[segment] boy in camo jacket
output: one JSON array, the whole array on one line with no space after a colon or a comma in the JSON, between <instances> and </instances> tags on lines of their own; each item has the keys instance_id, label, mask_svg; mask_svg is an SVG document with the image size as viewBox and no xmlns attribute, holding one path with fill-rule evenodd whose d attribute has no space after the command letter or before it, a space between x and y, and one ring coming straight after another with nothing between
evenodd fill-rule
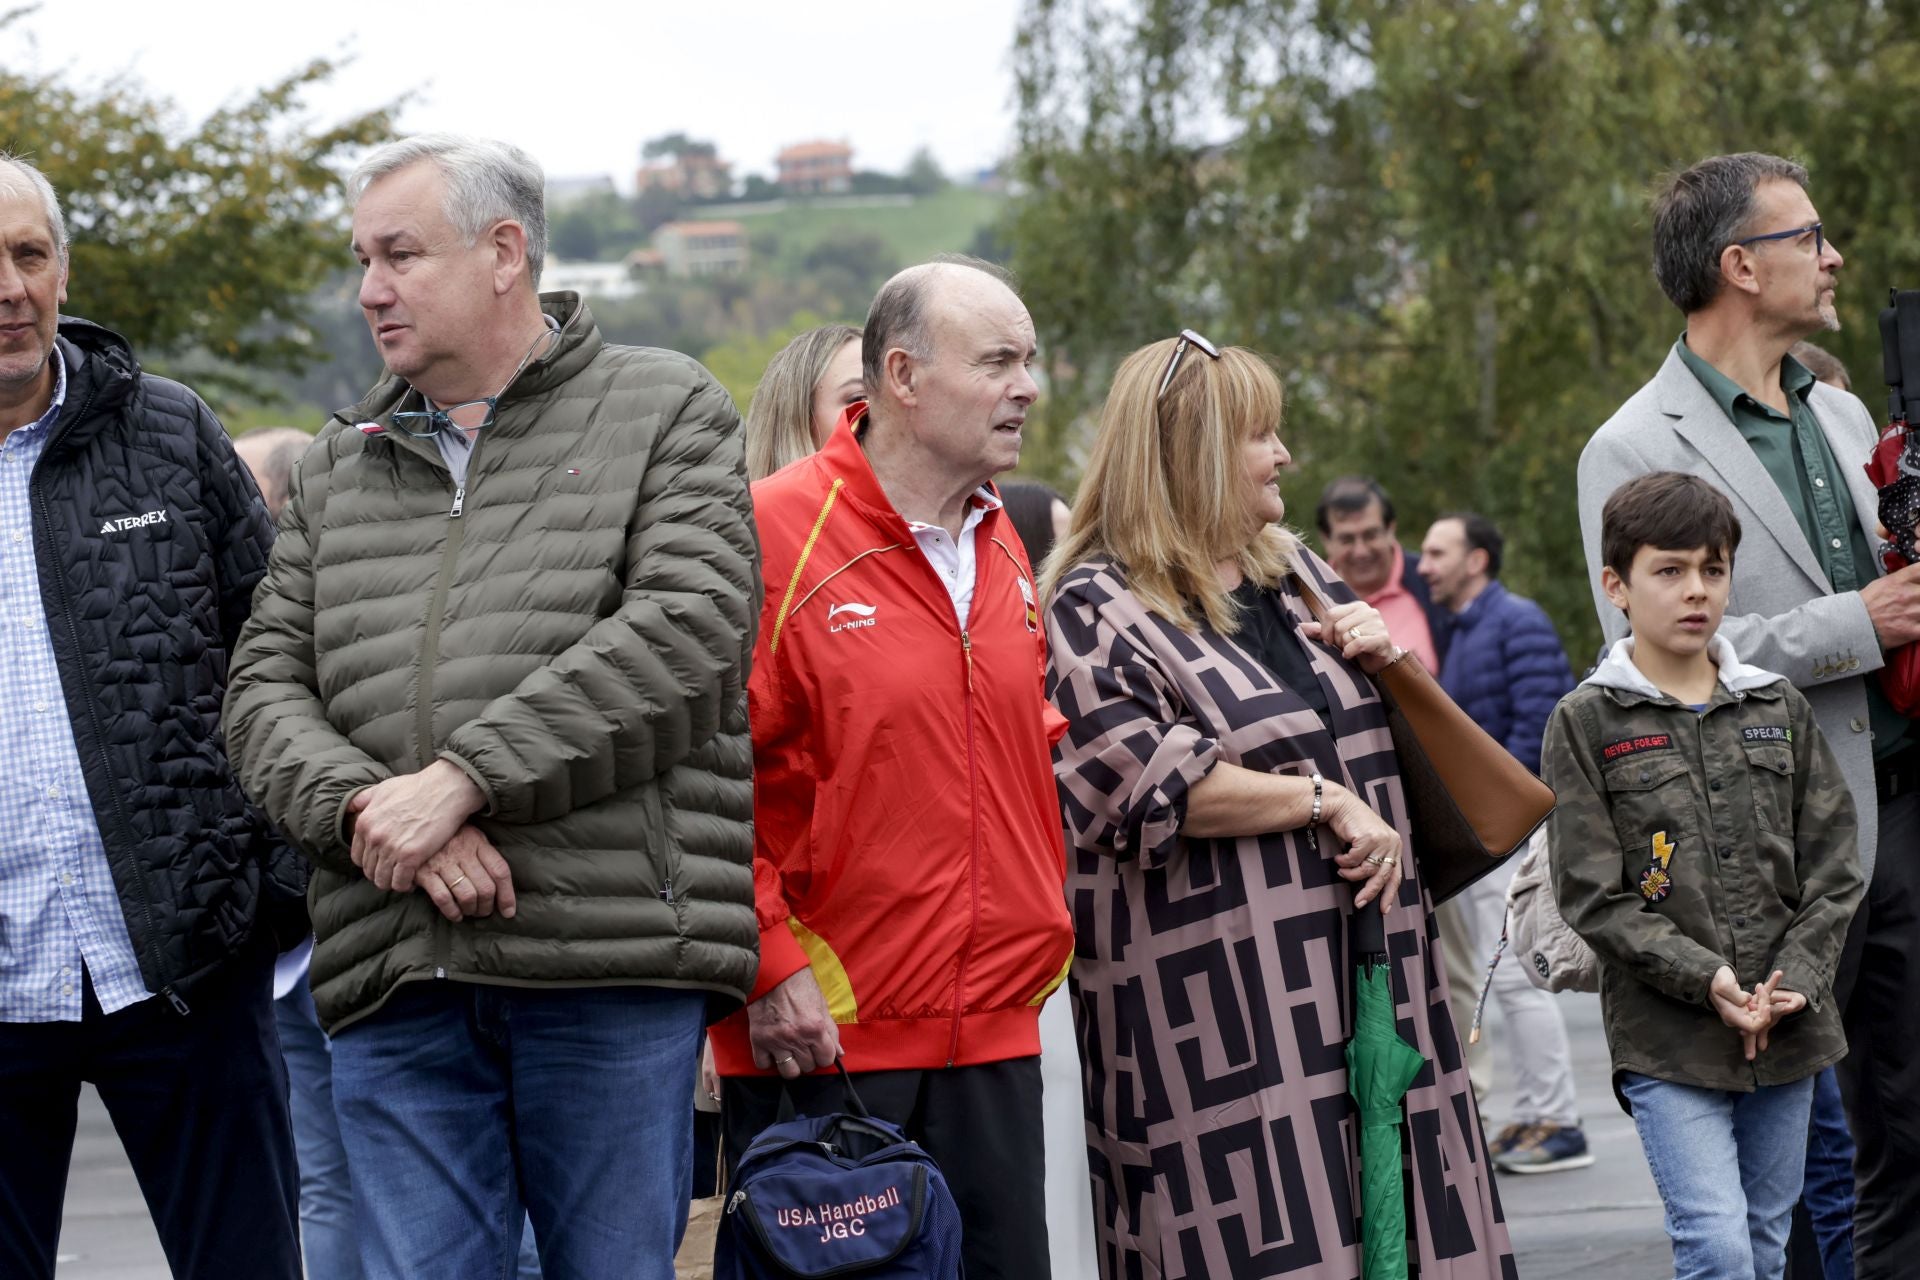
<instances>
[{"instance_id":1,"label":"boy in camo jacket","mask_svg":"<svg viewBox=\"0 0 1920 1280\"><path fill-rule=\"evenodd\" d=\"M1612 493L1603 511L1603 589L1634 629L1557 708L1547 730L1543 773L1559 797L1549 830L1554 886L1561 913L1601 959L1601 999L1617 1092L1633 1117L1662 1199L1678 1277L1781 1277L1792 1207L1800 1195L1814 1076L1847 1052L1831 984L1848 924L1863 893L1853 805L1837 764L1802 694L1783 677L1741 663L1719 632L1740 526L1725 495L1697 477L1662 471L1639 477Z\"/></svg>"}]
</instances>

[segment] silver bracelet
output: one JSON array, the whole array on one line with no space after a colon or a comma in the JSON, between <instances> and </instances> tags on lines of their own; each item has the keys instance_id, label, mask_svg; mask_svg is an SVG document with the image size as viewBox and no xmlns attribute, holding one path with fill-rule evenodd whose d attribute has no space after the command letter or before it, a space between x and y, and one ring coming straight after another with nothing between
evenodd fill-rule
<instances>
[{"instance_id":1,"label":"silver bracelet","mask_svg":"<svg viewBox=\"0 0 1920 1280\"><path fill-rule=\"evenodd\" d=\"M1319 850L1317 827L1321 824L1323 811L1323 792L1324 780L1320 773L1316 772L1311 775L1313 787L1312 805L1309 821L1305 828L1305 834L1309 849L1317 854Z\"/></svg>"}]
</instances>

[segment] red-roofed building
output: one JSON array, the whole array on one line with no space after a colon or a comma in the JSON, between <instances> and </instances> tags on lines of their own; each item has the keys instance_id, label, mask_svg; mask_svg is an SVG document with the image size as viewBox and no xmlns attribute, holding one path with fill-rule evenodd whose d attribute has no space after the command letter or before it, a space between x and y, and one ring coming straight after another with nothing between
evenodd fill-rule
<instances>
[{"instance_id":1,"label":"red-roofed building","mask_svg":"<svg viewBox=\"0 0 1920 1280\"><path fill-rule=\"evenodd\" d=\"M791 194L821 194L844 193L851 188L853 148L847 143L821 140L794 144L783 149L776 157L777 184Z\"/></svg>"},{"instance_id":2,"label":"red-roofed building","mask_svg":"<svg viewBox=\"0 0 1920 1280\"><path fill-rule=\"evenodd\" d=\"M731 193L731 163L720 159L707 148L685 150L680 154L643 163L636 173L636 189L641 196L653 191L667 192L687 200L708 201L722 199Z\"/></svg>"}]
</instances>

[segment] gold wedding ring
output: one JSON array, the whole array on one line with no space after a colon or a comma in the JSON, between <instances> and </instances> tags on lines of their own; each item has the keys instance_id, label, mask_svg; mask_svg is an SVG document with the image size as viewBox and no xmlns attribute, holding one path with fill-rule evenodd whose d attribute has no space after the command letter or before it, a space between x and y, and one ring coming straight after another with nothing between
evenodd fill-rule
<instances>
[{"instance_id":1,"label":"gold wedding ring","mask_svg":"<svg viewBox=\"0 0 1920 1280\"><path fill-rule=\"evenodd\" d=\"M457 888L460 883L464 883L468 878L463 874L459 877L447 885L449 889Z\"/></svg>"}]
</instances>

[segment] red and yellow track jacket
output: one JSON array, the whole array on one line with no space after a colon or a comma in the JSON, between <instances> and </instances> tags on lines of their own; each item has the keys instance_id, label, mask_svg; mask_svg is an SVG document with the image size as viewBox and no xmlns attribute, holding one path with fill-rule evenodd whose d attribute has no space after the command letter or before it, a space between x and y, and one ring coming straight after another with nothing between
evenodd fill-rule
<instances>
[{"instance_id":1,"label":"red and yellow track jacket","mask_svg":"<svg viewBox=\"0 0 1920 1280\"><path fill-rule=\"evenodd\" d=\"M1037 1054L1039 1006L1065 977L1074 944L1065 898L1062 820L1049 760L1053 716L1043 698L1044 641L1028 558L1004 512L991 510L975 529L976 584L966 631L961 631L949 593L876 480L853 431L866 406L850 407L824 449L753 486L768 591L748 690L755 766L755 888L761 950L754 1000L809 964L839 1025L846 1065L856 1071L967 1065ZM722 1075L755 1075L744 1010L712 1029L716 1061Z\"/></svg>"}]
</instances>

